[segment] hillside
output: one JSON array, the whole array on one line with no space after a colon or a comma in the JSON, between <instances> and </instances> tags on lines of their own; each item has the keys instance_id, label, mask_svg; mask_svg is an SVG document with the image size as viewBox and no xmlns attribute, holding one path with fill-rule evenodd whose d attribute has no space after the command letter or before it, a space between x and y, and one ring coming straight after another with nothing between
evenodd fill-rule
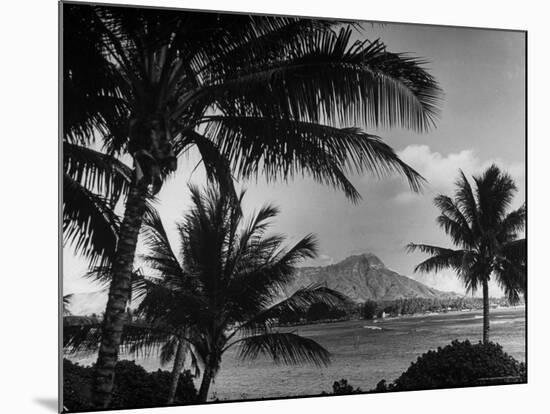
<instances>
[{"instance_id":1,"label":"hillside","mask_svg":"<svg viewBox=\"0 0 550 414\"><path fill-rule=\"evenodd\" d=\"M366 254L351 256L338 263L323 267L300 267L295 282L285 290L290 293L301 287L313 284L321 284L345 294L356 302L363 302L367 300L391 300L416 297L425 298L437 298L441 299L460 296L453 292L443 292L429 287L408 277L399 274L387 268L381 260L373 254L367 252Z\"/></svg>"},{"instance_id":2,"label":"hillside","mask_svg":"<svg viewBox=\"0 0 550 414\"><path fill-rule=\"evenodd\" d=\"M367 300L392 300L404 298L436 298L441 299L461 296L453 292L443 292L429 287L419 282L388 269L378 257L370 253L351 256L338 263L323 267L304 267L298 269L295 281L286 288L284 294L289 295L301 287L317 284L325 285L347 295L354 302L363 302ZM73 295L69 309L74 315L81 315L102 314L105 308L107 300L107 292L102 290L97 292L81 293ZM129 307L136 307L135 302Z\"/></svg>"}]
</instances>

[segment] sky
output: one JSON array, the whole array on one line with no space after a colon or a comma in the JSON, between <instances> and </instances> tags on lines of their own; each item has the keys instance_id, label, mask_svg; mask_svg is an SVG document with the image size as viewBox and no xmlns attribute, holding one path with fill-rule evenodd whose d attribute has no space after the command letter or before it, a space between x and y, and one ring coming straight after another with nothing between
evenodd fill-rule
<instances>
[{"instance_id":1,"label":"sky","mask_svg":"<svg viewBox=\"0 0 550 414\"><path fill-rule=\"evenodd\" d=\"M287 234L290 242L295 241L310 233L316 234L319 241L319 257L306 265L325 265L337 262L353 254L369 252L376 254L389 268L438 289L466 293L452 271L443 271L437 274L414 274L413 267L427 257L419 253L409 254L404 249L409 242L424 243L452 247L447 237L435 222L438 212L431 202L438 193L452 195L460 168L469 176L480 173L493 162L513 176L519 189L512 207L517 209L525 200L525 37L521 32L398 24L367 25L357 38L381 39L391 52L405 52L428 60L426 67L437 80L443 91L440 116L435 129L421 134L399 129L377 130L361 125L367 132L378 134L410 165L429 181L421 194L413 194L402 177L392 176L379 179L369 175L353 175L350 179L363 197L356 205L347 200L343 193L305 178L296 178L286 183L267 183L263 180L236 183L237 187L247 189L243 210L249 214L267 202L280 206L281 212L271 230ZM178 173L166 183L158 196L158 209L171 239L176 242L175 223L190 206L188 183L201 185L206 181L201 168L193 170L199 159L196 153L180 159ZM86 262L75 256L70 246L64 246L64 294L98 290L98 286L82 278L87 268ZM501 296L501 290L494 282L490 287L490 296Z\"/></svg>"}]
</instances>

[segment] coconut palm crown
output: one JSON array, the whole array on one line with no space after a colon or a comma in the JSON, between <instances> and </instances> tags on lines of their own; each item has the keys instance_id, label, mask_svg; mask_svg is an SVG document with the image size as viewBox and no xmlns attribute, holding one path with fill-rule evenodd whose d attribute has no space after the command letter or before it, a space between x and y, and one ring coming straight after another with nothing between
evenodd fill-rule
<instances>
[{"instance_id":1,"label":"coconut palm crown","mask_svg":"<svg viewBox=\"0 0 550 414\"><path fill-rule=\"evenodd\" d=\"M233 178L246 179L261 175L270 180L287 179L304 174L341 190L354 202L361 197L347 176L352 172L380 174L395 173L404 175L414 191L419 189L421 179L417 172L401 161L392 149L379 138L359 128L400 127L422 132L434 125L440 92L435 80L423 67L424 62L418 58L389 52L381 41L352 41L353 27L338 22L288 17L273 17L88 5L63 4L63 44L73 48L65 50L77 57L64 66L63 97L72 99L78 105L64 105L63 116L75 122L64 124L65 137L85 147L96 139L103 153L115 159L131 159L130 178L122 188L124 212L118 223L101 202L111 198L102 193L99 198L87 193L63 201L68 211L64 225L85 253L97 256L107 253L112 264L112 278L104 321L103 340L98 356L94 396L96 407L107 407L112 389L117 352L125 321L137 241L148 197L159 192L166 177L177 169L178 157L193 149L199 153L208 178L233 192ZM83 173L77 183L87 182L89 176L105 177L112 169L87 168L88 162L81 162L77 169ZM83 188L67 187L75 177L69 173L64 193ZM102 242L108 238L109 249L102 248Z\"/></svg>"},{"instance_id":2,"label":"coconut palm crown","mask_svg":"<svg viewBox=\"0 0 550 414\"><path fill-rule=\"evenodd\" d=\"M517 302L520 294L526 295L526 239L520 237L524 228L526 216L526 208L525 203L515 210L509 211L517 188L512 178L506 173L501 171L495 164L484 170L482 175L473 177L474 189L462 171L457 181L454 199L444 195L438 195L433 202L441 212L437 219L437 223L450 237L457 249L453 249L424 244L408 244L408 252L419 251L432 256L416 266L414 271L427 272L436 272L447 268L453 269L469 291L474 292L481 286L483 290L483 342L489 342L489 301L488 282L492 276L503 289L511 302Z\"/></svg>"},{"instance_id":3,"label":"coconut palm crown","mask_svg":"<svg viewBox=\"0 0 550 414\"><path fill-rule=\"evenodd\" d=\"M263 207L249 219L245 221L240 204L243 194L237 199L223 195L213 188L201 193L197 187L191 187L193 207L178 226L180 255L175 254L158 215L148 214L145 220L145 242L149 251L142 257L148 267L158 272L158 277L139 278L136 282L136 297L143 298L137 311L148 320L171 326L189 327L187 339L204 368L198 399L206 401L210 385L218 371L223 354L232 347L238 347L238 357L251 360L261 354L269 356L276 362L291 364L311 363L324 366L330 362L329 352L316 342L292 332L277 330L274 325L281 310L303 311L316 302L335 307L346 305L346 298L342 294L322 286L302 287L289 296L284 295L284 289L294 278L295 267L300 261L316 256L316 242L312 235L307 236L288 249L284 245L284 236L266 234L271 221L278 213L278 209L269 205ZM140 343L148 347L163 343L167 340L157 332Z\"/></svg>"}]
</instances>

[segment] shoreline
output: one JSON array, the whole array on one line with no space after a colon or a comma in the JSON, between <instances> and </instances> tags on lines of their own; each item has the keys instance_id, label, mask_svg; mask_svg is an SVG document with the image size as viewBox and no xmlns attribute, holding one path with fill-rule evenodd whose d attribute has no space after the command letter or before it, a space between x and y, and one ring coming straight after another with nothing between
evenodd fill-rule
<instances>
[{"instance_id":1,"label":"shoreline","mask_svg":"<svg viewBox=\"0 0 550 414\"><path fill-rule=\"evenodd\" d=\"M459 314L475 312L483 312L482 308L469 308L460 310L456 309L437 312L420 312L411 314L407 314L395 316L388 316L380 318L376 318L368 319L359 317L334 319L325 319L314 321L307 321L288 324L274 324L274 327L286 328L291 327L308 325L329 324L350 321L366 321L374 323L379 323L380 321L412 318L426 316L430 316L454 314ZM500 306L492 308L491 307L489 312L497 310L518 309L526 308L524 303L520 305Z\"/></svg>"}]
</instances>

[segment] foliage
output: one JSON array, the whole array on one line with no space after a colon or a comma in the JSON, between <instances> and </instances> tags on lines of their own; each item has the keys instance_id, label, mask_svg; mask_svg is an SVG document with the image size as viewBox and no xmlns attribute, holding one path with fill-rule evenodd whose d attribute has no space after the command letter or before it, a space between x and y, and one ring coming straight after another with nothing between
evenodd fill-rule
<instances>
[{"instance_id":1,"label":"foliage","mask_svg":"<svg viewBox=\"0 0 550 414\"><path fill-rule=\"evenodd\" d=\"M474 188L461 170L457 181L454 198L444 195L439 195L434 199L434 203L441 213L437 218L437 223L453 242L454 249L425 244L409 243L408 252L420 251L431 256L415 267L415 271L428 272L438 272L444 269L453 269L469 292L474 292L481 286L483 290L483 342L489 342L489 279L494 278L503 290L511 303L517 302L522 294L526 294L526 239L521 237L525 227L526 215L526 207L525 203L515 210L509 211L514 197L518 189L511 176L493 164L479 176L473 176Z\"/></svg>"},{"instance_id":2,"label":"foliage","mask_svg":"<svg viewBox=\"0 0 550 414\"><path fill-rule=\"evenodd\" d=\"M481 309L483 305L482 298L466 297L457 297L455 298L409 298L392 300L376 301L367 301L360 305L360 313L364 319L371 319L375 316L380 318L383 312L387 315L393 317L403 315L410 315L429 312L443 312L470 309ZM502 299L492 299L492 303L505 306L510 304L508 300L504 298Z\"/></svg>"},{"instance_id":3,"label":"foliage","mask_svg":"<svg viewBox=\"0 0 550 414\"><path fill-rule=\"evenodd\" d=\"M353 386L349 384L347 380L346 379L342 379L334 382L332 387L333 389L333 394L336 395L345 395L361 393L364 392L359 388L353 388Z\"/></svg>"},{"instance_id":4,"label":"foliage","mask_svg":"<svg viewBox=\"0 0 550 414\"><path fill-rule=\"evenodd\" d=\"M378 304L376 301L369 300L362 304L361 309L361 314L362 318L369 320L374 318L377 314Z\"/></svg>"},{"instance_id":5,"label":"foliage","mask_svg":"<svg viewBox=\"0 0 550 414\"><path fill-rule=\"evenodd\" d=\"M352 200L360 196L345 175L351 170L367 171L379 175L395 172L405 175L415 190L421 182L418 174L400 160L393 151L377 137L354 127L360 125L391 127L398 126L420 131L430 128L437 117L440 91L434 78L423 69L424 61L404 54L389 53L382 41L351 41L354 27L340 22L287 17L255 16L99 6L67 6L65 20L74 23L73 33L67 34L69 47L82 37L88 53L97 65L101 81L94 89L80 60L73 62L72 71L65 70L65 79L97 100L86 99L84 113L74 117L82 121L76 137L88 137L90 124L101 130L108 153L119 154L126 151L133 156L141 175L148 178L154 192L159 190L163 176L175 167L174 158L192 147L199 149L209 178L227 176L228 169L238 177L247 178L263 173L272 178L288 178L306 171L316 180L343 189ZM104 102L100 112L94 112L96 101Z\"/></svg>"},{"instance_id":6,"label":"foliage","mask_svg":"<svg viewBox=\"0 0 550 414\"><path fill-rule=\"evenodd\" d=\"M159 215L149 213L145 219L144 240L148 252L142 257L148 268L157 275L135 279L135 295L143 298L136 313L155 323L188 329L187 341L191 344L197 358L204 367L200 398L205 398L211 381L217 373L223 353L233 346L238 347L238 356L243 359L253 359L263 353L278 363L293 364L311 363L324 366L330 362L328 351L316 342L293 333L275 330L275 323L281 312L304 313L314 305L321 304L324 310L331 310L346 303L344 295L322 286L310 286L301 288L289 296L283 297L284 287L293 280L297 263L316 254L316 240L311 234L290 247L284 246L285 236L266 234L271 222L278 215L278 208L268 205L262 207L254 216L245 220L241 206L244 193L237 198L212 187L204 192L195 187L191 187L193 207L178 226L180 241L179 256L171 246ZM144 343L147 347L160 346L167 340L161 336L147 339Z\"/></svg>"},{"instance_id":7,"label":"foliage","mask_svg":"<svg viewBox=\"0 0 550 414\"><path fill-rule=\"evenodd\" d=\"M308 309L305 316L308 321L331 320L344 318L347 314L345 309L336 307L332 307L324 303L313 303Z\"/></svg>"},{"instance_id":8,"label":"foliage","mask_svg":"<svg viewBox=\"0 0 550 414\"><path fill-rule=\"evenodd\" d=\"M118 198L126 193L135 170L122 163L121 159L133 158L137 178L150 184L154 193L158 192L166 175L176 168L176 158L194 148L198 151L208 178L229 189L233 187L232 178L252 178L262 173L269 179L287 178L307 172L317 181L342 189L353 201L361 197L346 176L352 170L372 173L377 176L393 173L404 174L414 190L418 190L422 179L414 170L400 160L393 150L378 137L357 129L355 125L402 127L422 131L432 127L437 116L440 91L436 81L423 67L426 62L412 56L388 52L381 41L352 41L353 24L337 29L341 22L287 17L241 15L87 5L64 4L63 9L63 93L64 229L77 251L93 261L111 259L116 246L118 219L111 211Z\"/></svg>"},{"instance_id":9,"label":"foliage","mask_svg":"<svg viewBox=\"0 0 550 414\"><path fill-rule=\"evenodd\" d=\"M354 25L344 25L340 22L287 17L242 15L76 4L63 4L63 42L65 56L63 70L64 109L64 142L89 148L96 138L106 158L90 156L87 160L109 159L107 163L94 163L95 167L114 164L112 160L132 159L130 194L135 194L125 205L123 226L130 233L136 233L141 225L144 197L159 193L166 177L177 169L177 158L193 149L198 151L208 179L229 193L234 192L233 178L248 179L264 175L268 180L287 179L307 174L316 181L342 190L349 199L356 201L361 197L347 176L353 172L367 172L379 176L395 173L405 176L413 190L418 191L424 179L378 137L356 127L361 124L370 128L398 126L417 131L429 130L437 118L440 90L434 78L423 67L426 62L411 55L391 53L381 41L352 41ZM94 261L109 262L112 257L125 257L125 264L113 268L111 286L120 286L120 292L106 310L105 321L114 325L106 334L110 343L118 346L118 338L113 332L121 328L122 320L116 318L115 308L124 309L129 295L129 263L133 262L138 241L120 234L119 219L113 212L116 201L110 194L100 194L82 184L98 173L87 163L80 164L81 180L68 173L64 175L64 230L78 251ZM102 395L97 400L101 406L108 404L110 367L102 367ZM106 347L101 347L100 356L109 353ZM108 173L123 170L109 167ZM64 170L69 168L64 156Z\"/></svg>"},{"instance_id":10,"label":"foliage","mask_svg":"<svg viewBox=\"0 0 550 414\"><path fill-rule=\"evenodd\" d=\"M112 259L116 245L119 220L113 210L120 197L127 192L133 170L111 154L92 148L96 134L107 135L116 129L121 129L121 117L125 109L124 103L120 98L119 86L121 79L102 51L102 34L93 28L93 14L91 8L64 5L63 29L63 174L63 238L65 243L69 243L93 264L99 262L104 264Z\"/></svg>"},{"instance_id":11,"label":"foliage","mask_svg":"<svg viewBox=\"0 0 550 414\"><path fill-rule=\"evenodd\" d=\"M486 283L492 275L503 288L511 302L518 301L520 293L524 293L526 288L526 240L520 237L525 225L526 213L525 203L516 210L508 211L517 190L516 185L509 174L501 171L496 165L491 165L482 175L473 177L474 189L462 171L456 183L455 197L440 195L434 199L434 203L441 213L437 220L438 225L449 235L457 250L423 244L409 243L408 248L409 252L418 251L432 256L416 266L415 271L430 272L448 268L453 269L469 291L476 291L481 284Z\"/></svg>"},{"instance_id":12,"label":"foliage","mask_svg":"<svg viewBox=\"0 0 550 414\"><path fill-rule=\"evenodd\" d=\"M313 305L305 311L282 311L277 314L279 325L294 325L326 320L362 318L367 319L381 318L383 313L387 316L393 317L432 312L442 312L478 309L483 309L483 298L471 297L450 297L448 298L407 298L391 300L371 300L358 304L351 304L345 307L330 308L325 305L317 304ZM489 303L500 306L511 306L510 301L505 297L500 298L491 298ZM520 299L516 304L524 302Z\"/></svg>"},{"instance_id":13,"label":"foliage","mask_svg":"<svg viewBox=\"0 0 550 414\"><path fill-rule=\"evenodd\" d=\"M72 300L73 296L73 294L67 294L62 297L62 312L63 316L67 316L71 314L71 313L69 310L70 304Z\"/></svg>"},{"instance_id":14,"label":"foliage","mask_svg":"<svg viewBox=\"0 0 550 414\"><path fill-rule=\"evenodd\" d=\"M142 408L166 405L166 399L170 384L170 373L166 371L147 372L144 368L138 365L133 361L119 361L116 366L113 399L110 407L114 409ZM63 404L69 412L93 409L90 403L90 398L93 376L93 367L83 367L64 358L63 363ZM189 372L185 371L180 377L176 395L175 403L180 404L194 401L196 397L196 390Z\"/></svg>"},{"instance_id":15,"label":"foliage","mask_svg":"<svg viewBox=\"0 0 550 414\"><path fill-rule=\"evenodd\" d=\"M387 385L385 380L380 381L374 391L401 391L472 386L479 385L483 379L492 379L487 383L503 383L507 381L504 377L516 377L516 382L526 382L526 366L504 352L501 345L492 342L486 343L471 344L468 340L462 342L455 340L451 344L436 350L431 350L421 356L398 378L392 383Z\"/></svg>"}]
</instances>

